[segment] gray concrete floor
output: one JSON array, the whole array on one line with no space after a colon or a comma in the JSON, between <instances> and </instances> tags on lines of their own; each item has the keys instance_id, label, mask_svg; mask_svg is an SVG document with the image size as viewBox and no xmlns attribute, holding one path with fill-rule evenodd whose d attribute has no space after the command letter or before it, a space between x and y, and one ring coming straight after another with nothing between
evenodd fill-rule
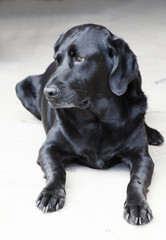
<instances>
[{"instance_id":1,"label":"gray concrete floor","mask_svg":"<svg viewBox=\"0 0 166 240\"><path fill-rule=\"evenodd\" d=\"M150 147L150 153L155 163L155 169L152 183L148 197L148 201L153 211L154 219L150 224L140 227L128 225L122 217L127 185L129 180L129 170L118 167L103 171L94 170L79 166L72 166L67 169L67 182L66 186L67 196L65 207L59 212L44 215L35 206L35 201L38 194L44 186L41 169L36 165L38 150L46 137L41 123L22 107L15 95L15 84L28 75L42 73L53 59L53 46L60 34L75 25L89 22L104 25L117 35L125 39L137 56L143 79L143 87L148 99L149 106L147 116L147 122L152 126L158 128L166 137L166 39L166 0L160 0L112 0L82 0L61 0L57 1L29 0L15 0L11 1L1 0L0 5L0 107L1 111L0 124L1 131L0 146L0 160L1 164L0 173L0 227L1 239L66 239L66 238L83 240L88 239L124 239L155 239L159 236L165 236L166 232L165 224L166 214L166 148L165 144L160 147Z\"/></svg>"}]
</instances>

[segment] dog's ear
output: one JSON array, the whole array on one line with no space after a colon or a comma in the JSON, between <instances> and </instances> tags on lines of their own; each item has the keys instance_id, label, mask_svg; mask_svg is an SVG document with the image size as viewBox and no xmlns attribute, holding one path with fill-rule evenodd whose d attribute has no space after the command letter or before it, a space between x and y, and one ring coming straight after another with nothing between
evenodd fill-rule
<instances>
[{"instance_id":1,"label":"dog's ear","mask_svg":"<svg viewBox=\"0 0 166 240\"><path fill-rule=\"evenodd\" d=\"M59 38L56 43L55 42L54 48L55 54L57 52L59 47L62 42L64 34L61 34Z\"/></svg>"},{"instance_id":2,"label":"dog's ear","mask_svg":"<svg viewBox=\"0 0 166 240\"><path fill-rule=\"evenodd\" d=\"M21 101L24 107L29 111L36 117L40 120L41 120L41 114L40 105L44 87L50 78L50 76L54 73L56 69L56 65L55 62L52 62L48 67L44 73L45 74L29 76L20 82L16 85L16 93L18 97Z\"/></svg>"},{"instance_id":3,"label":"dog's ear","mask_svg":"<svg viewBox=\"0 0 166 240\"><path fill-rule=\"evenodd\" d=\"M40 108L38 102L38 98L39 92L38 88L40 88L40 82L41 76L39 75L33 75L35 76L30 76L20 82L16 85L16 92L17 96L21 101L24 107L29 111L37 118L40 120L41 120Z\"/></svg>"},{"instance_id":4,"label":"dog's ear","mask_svg":"<svg viewBox=\"0 0 166 240\"><path fill-rule=\"evenodd\" d=\"M136 57L124 40L119 38L114 35L111 42L110 46L110 50L109 57L113 59L113 67L110 74L109 79L109 85L113 93L119 96L124 94L126 92L128 85L135 77L139 70L139 69Z\"/></svg>"}]
</instances>

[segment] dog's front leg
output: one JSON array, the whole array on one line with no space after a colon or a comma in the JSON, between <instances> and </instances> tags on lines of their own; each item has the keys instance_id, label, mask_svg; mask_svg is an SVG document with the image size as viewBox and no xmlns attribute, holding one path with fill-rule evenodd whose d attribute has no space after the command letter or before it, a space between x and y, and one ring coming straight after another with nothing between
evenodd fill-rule
<instances>
[{"instance_id":1,"label":"dog's front leg","mask_svg":"<svg viewBox=\"0 0 166 240\"><path fill-rule=\"evenodd\" d=\"M135 160L129 160L131 169L131 177L127 190L127 197L126 201L124 205L124 218L131 224L139 225L147 223L153 218L151 210L146 200L146 195L148 186L150 185L153 172L154 164L152 160L149 155L138 156Z\"/></svg>"},{"instance_id":2,"label":"dog's front leg","mask_svg":"<svg viewBox=\"0 0 166 240\"><path fill-rule=\"evenodd\" d=\"M57 150L54 144L51 144L45 143L41 148L39 152L39 156L38 161L46 177L46 185L45 187L39 195L36 202L37 207L43 211L44 213L47 212L51 212L56 211L60 209L64 206L66 193L65 192L65 187L66 173L64 168L63 157Z\"/></svg>"}]
</instances>

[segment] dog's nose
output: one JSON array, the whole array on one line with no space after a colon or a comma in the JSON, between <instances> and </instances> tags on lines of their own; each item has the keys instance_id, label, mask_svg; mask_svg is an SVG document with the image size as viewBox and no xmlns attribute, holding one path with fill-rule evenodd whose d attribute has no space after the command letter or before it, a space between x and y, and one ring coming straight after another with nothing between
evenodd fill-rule
<instances>
[{"instance_id":1,"label":"dog's nose","mask_svg":"<svg viewBox=\"0 0 166 240\"><path fill-rule=\"evenodd\" d=\"M46 96L48 100L54 100L54 99L59 93L59 89L56 87L45 87L44 89L44 93Z\"/></svg>"}]
</instances>

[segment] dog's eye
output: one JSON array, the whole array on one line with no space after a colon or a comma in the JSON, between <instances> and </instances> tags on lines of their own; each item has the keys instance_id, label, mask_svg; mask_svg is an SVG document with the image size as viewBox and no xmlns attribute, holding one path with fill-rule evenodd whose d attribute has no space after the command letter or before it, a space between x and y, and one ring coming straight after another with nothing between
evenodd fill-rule
<instances>
[{"instance_id":1,"label":"dog's eye","mask_svg":"<svg viewBox=\"0 0 166 240\"><path fill-rule=\"evenodd\" d=\"M80 62L84 61L84 58L82 57L76 57L76 62Z\"/></svg>"}]
</instances>

